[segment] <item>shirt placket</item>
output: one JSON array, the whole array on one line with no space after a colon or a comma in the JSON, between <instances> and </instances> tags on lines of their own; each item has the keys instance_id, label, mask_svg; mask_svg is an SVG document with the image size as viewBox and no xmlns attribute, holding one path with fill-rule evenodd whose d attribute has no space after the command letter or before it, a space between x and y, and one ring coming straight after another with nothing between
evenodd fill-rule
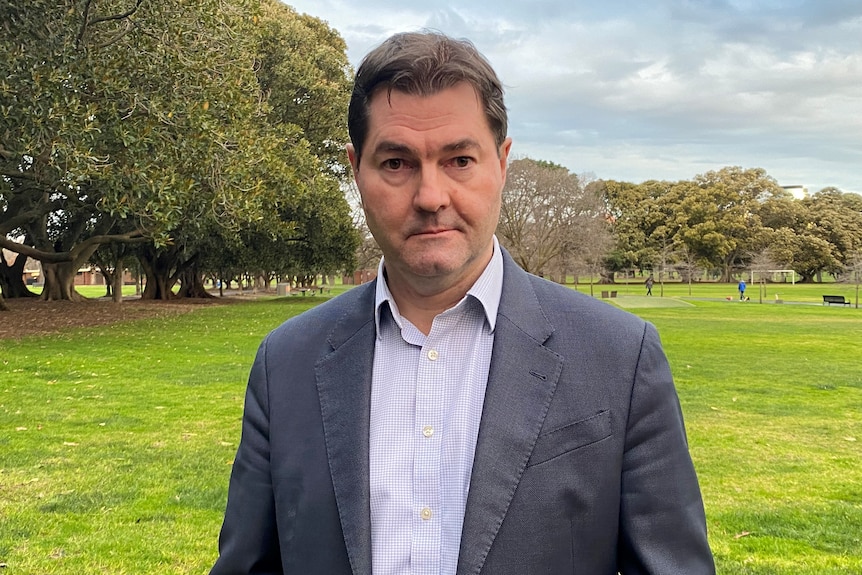
<instances>
[{"instance_id":1,"label":"shirt placket","mask_svg":"<svg viewBox=\"0 0 862 575\"><path fill-rule=\"evenodd\" d=\"M416 381L416 417L414 422L413 519L411 565L412 575L440 575L440 554L442 531L442 510L441 475L443 382L446 358L440 349L441 337L432 329L421 350Z\"/></svg>"}]
</instances>

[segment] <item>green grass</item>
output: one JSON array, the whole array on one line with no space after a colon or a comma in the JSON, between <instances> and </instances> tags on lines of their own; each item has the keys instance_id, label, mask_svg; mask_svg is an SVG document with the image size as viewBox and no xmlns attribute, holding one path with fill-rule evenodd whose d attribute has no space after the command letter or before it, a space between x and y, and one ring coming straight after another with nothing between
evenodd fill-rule
<instances>
[{"instance_id":1,"label":"green grass","mask_svg":"<svg viewBox=\"0 0 862 575\"><path fill-rule=\"evenodd\" d=\"M322 300L290 296L225 306L208 306L184 315L0 343L0 562L6 575L105 573L116 574L205 574L214 560L231 462L237 445L245 380L260 337L284 319ZM691 300L679 307L636 308L632 310L658 325L676 378L707 509L711 541L721 574L833 575L862 571L862 311L816 305L763 305Z\"/></svg>"},{"instance_id":2,"label":"green grass","mask_svg":"<svg viewBox=\"0 0 862 575\"><path fill-rule=\"evenodd\" d=\"M693 307L637 310L639 314L658 326L674 371L686 418L692 453L697 466L709 518L710 536L721 574L829 574L862 573L862 339L862 314L857 310L811 306L766 306L696 301Z\"/></svg>"}]
</instances>

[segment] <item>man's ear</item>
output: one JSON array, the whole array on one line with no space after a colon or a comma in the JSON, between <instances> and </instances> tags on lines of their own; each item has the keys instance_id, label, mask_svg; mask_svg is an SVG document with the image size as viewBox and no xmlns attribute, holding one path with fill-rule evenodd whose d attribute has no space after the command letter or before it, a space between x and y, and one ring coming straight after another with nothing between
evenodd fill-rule
<instances>
[{"instance_id":1,"label":"man's ear","mask_svg":"<svg viewBox=\"0 0 862 575\"><path fill-rule=\"evenodd\" d=\"M354 179L356 178L359 166L359 157L352 143L346 144L346 149L348 157L351 167L353 171Z\"/></svg>"},{"instance_id":2,"label":"man's ear","mask_svg":"<svg viewBox=\"0 0 862 575\"><path fill-rule=\"evenodd\" d=\"M502 176L502 180L504 185L505 185L508 163L508 158L511 150L512 142L511 137L507 137L501 145L499 151L499 158Z\"/></svg>"}]
</instances>

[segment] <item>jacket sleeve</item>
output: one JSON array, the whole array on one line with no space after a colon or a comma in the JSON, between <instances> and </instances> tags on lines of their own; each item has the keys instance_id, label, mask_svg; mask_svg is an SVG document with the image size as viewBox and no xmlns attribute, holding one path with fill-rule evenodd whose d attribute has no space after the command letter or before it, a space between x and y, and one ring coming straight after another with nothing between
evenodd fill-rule
<instances>
[{"instance_id":1,"label":"jacket sleeve","mask_svg":"<svg viewBox=\"0 0 862 575\"><path fill-rule=\"evenodd\" d=\"M210 575L274 575L283 573L279 549L274 500L270 469L269 415L267 353L267 339L262 343L252 367L246 394L242 426L242 436L233 466L229 485L227 506L219 540L219 557L211 571Z\"/></svg>"},{"instance_id":2,"label":"jacket sleeve","mask_svg":"<svg viewBox=\"0 0 862 575\"><path fill-rule=\"evenodd\" d=\"M653 575L664 574L711 575L715 573L713 558L708 544L704 510L699 487L688 449L682 415L668 363L655 328L647 323L636 369L626 433L621 488L619 570L624 575Z\"/></svg>"}]
</instances>

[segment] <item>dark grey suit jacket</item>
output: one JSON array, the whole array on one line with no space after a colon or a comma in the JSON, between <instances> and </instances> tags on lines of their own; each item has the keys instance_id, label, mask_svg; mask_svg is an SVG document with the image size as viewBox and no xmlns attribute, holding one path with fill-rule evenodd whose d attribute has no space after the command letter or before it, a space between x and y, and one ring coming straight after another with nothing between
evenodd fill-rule
<instances>
[{"instance_id":1,"label":"dark grey suit jacket","mask_svg":"<svg viewBox=\"0 0 862 575\"><path fill-rule=\"evenodd\" d=\"M688 450L679 403L657 333L650 324L595 299L524 273L504 252L504 280L487 388L464 521L457 575L616 574L714 574L700 492ZM284 323L263 341L252 369L246 399L241 442L233 467L218 559L211 575L269 574L310 575L370 575L372 565L369 490L369 410L375 332L373 283L356 288Z\"/></svg>"}]
</instances>

